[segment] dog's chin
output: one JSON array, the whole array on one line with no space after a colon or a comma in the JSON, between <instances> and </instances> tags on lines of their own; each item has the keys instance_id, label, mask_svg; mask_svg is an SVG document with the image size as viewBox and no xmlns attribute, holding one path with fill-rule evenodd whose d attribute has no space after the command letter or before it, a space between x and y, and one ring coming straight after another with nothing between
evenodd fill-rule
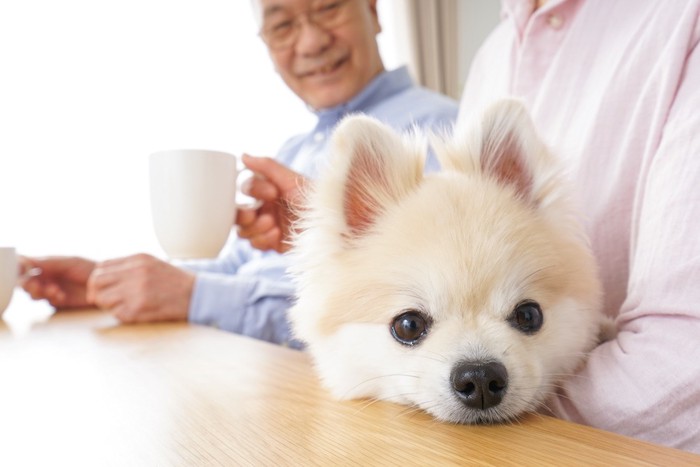
<instances>
[{"instance_id":1,"label":"dog's chin","mask_svg":"<svg viewBox=\"0 0 700 467\"><path fill-rule=\"evenodd\" d=\"M448 400L440 404L421 404L420 407L437 419L448 423L478 425L485 425L514 422L526 413L530 412L539 405L538 401L531 401L517 405L509 403L506 398L503 403L491 408L480 410L474 409L467 407L455 398L449 396Z\"/></svg>"},{"instance_id":2,"label":"dog's chin","mask_svg":"<svg viewBox=\"0 0 700 467\"><path fill-rule=\"evenodd\" d=\"M456 406L445 414L432 410L428 410L429 413L439 420L446 422L460 424L483 425L505 423L515 421L523 412L514 413L497 407L478 411L466 408L462 406Z\"/></svg>"}]
</instances>

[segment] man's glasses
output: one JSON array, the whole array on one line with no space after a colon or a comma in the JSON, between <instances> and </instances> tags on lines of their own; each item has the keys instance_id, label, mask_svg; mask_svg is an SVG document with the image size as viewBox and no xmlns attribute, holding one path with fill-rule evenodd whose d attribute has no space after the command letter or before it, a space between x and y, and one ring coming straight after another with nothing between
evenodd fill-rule
<instances>
[{"instance_id":1,"label":"man's glasses","mask_svg":"<svg viewBox=\"0 0 700 467\"><path fill-rule=\"evenodd\" d=\"M270 49L277 50L285 49L293 46L297 39L302 26L301 17L306 17L307 22L325 30L331 30L349 21L352 17L352 5L350 0L327 0L316 3L310 10L294 14L285 11L276 12L270 15L270 18L264 20L264 24L259 32L260 36Z\"/></svg>"}]
</instances>

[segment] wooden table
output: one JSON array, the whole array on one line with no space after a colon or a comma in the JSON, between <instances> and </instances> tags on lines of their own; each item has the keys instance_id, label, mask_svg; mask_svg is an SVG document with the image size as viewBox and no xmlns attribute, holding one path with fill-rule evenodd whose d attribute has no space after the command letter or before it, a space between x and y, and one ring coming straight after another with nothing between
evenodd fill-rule
<instances>
[{"instance_id":1,"label":"wooden table","mask_svg":"<svg viewBox=\"0 0 700 467\"><path fill-rule=\"evenodd\" d=\"M699 456L532 414L517 424L493 426L463 426L438 423L425 413L389 403L360 401L335 402L319 385L305 353L186 323L123 326L107 313L92 310L60 313L18 338L0 320L0 465L73 465L151 465L326 465L700 465Z\"/></svg>"}]
</instances>

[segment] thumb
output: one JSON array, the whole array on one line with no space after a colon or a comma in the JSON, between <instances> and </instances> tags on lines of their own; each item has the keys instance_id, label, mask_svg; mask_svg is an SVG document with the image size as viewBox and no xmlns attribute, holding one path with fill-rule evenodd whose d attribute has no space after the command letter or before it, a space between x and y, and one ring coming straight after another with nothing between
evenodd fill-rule
<instances>
[{"instance_id":1,"label":"thumb","mask_svg":"<svg viewBox=\"0 0 700 467\"><path fill-rule=\"evenodd\" d=\"M281 164L275 160L269 157L256 157L246 154L242 154L242 161L247 168L260 175L275 185L281 192L285 193L297 189L303 182L303 176Z\"/></svg>"}]
</instances>

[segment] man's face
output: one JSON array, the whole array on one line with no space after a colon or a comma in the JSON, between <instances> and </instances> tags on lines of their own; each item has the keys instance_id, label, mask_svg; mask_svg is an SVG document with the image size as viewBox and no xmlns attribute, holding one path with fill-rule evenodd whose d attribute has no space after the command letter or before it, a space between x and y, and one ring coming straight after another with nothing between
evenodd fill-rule
<instances>
[{"instance_id":1,"label":"man's face","mask_svg":"<svg viewBox=\"0 0 700 467\"><path fill-rule=\"evenodd\" d=\"M282 48L273 47L271 43L267 42L269 52L276 69L289 88L314 109L330 108L348 101L361 91L374 77L384 69L378 50L376 36L381 30L378 20L375 0L258 0L262 11L262 29L270 28L289 23L290 18L295 24L297 37L289 46ZM332 28L317 24L304 12L313 11L312 15L321 18L326 8L337 8L344 20Z\"/></svg>"}]
</instances>

